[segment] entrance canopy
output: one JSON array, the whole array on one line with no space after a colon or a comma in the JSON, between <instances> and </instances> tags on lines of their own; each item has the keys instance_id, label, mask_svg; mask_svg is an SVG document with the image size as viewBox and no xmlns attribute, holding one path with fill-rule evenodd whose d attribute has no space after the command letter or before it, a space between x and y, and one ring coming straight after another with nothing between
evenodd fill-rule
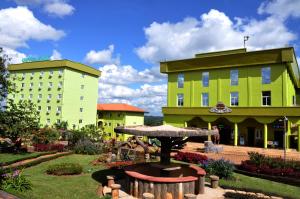
<instances>
[{"instance_id":1,"label":"entrance canopy","mask_svg":"<svg viewBox=\"0 0 300 199\"><path fill-rule=\"evenodd\" d=\"M116 133L123 133L130 134L138 136L162 137L199 137L203 136L214 135L218 133L217 131L213 130L209 130L198 128L191 128L193 127L186 128L182 128L176 127L169 125L163 125L159 126L128 126L122 127L120 126L115 128Z\"/></svg>"}]
</instances>

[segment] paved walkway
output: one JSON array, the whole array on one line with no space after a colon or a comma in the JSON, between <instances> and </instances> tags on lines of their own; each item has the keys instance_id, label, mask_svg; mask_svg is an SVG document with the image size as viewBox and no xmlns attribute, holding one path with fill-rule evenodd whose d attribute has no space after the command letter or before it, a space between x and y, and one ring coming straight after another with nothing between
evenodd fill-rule
<instances>
[{"instance_id":1,"label":"paved walkway","mask_svg":"<svg viewBox=\"0 0 300 199\"><path fill-rule=\"evenodd\" d=\"M274 149L267 149L251 147L239 146L220 145L218 145L223 147L223 151L219 153L204 153L204 144L202 143L188 142L185 148L180 151L189 152L193 152L207 155L210 158L215 159L219 159L223 158L231 161L235 164L239 164L244 160L248 160L248 152L252 151L267 155L267 156L278 157L283 157L284 153L284 150ZM299 160L300 162L300 153L295 150L291 150L287 152L287 159Z\"/></svg>"},{"instance_id":2,"label":"paved walkway","mask_svg":"<svg viewBox=\"0 0 300 199\"><path fill-rule=\"evenodd\" d=\"M9 168L13 168L28 164L28 163L33 162L37 160L41 160L46 159L50 157L56 157L54 156L61 157L63 155L67 155L73 153L71 152L60 152L52 154L51 154L39 156L40 157L28 159L17 162L3 167L4 169Z\"/></svg>"}]
</instances>

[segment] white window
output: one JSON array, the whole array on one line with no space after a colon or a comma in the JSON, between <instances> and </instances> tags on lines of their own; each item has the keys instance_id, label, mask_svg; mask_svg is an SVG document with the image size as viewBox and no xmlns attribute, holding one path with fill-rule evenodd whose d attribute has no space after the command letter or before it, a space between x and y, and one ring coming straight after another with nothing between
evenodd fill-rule
<instances>
[{"instance_id":1,"label":"white window","mask_svg":"<svg viewBox=\"0 0 300 199\"><path fill-rule=\"evenodd\" d=\"M238 76L238 71L236 68L235 70L231 70L230 73L230 78L231 86L238 85L238 78L239 74Z\"/></svg>"},{"instance_id":2,"label":"white window","mask_svg":"<svg viewBox=\"0 0 300 199\"><path fill-rule=\"evenodd\" d=\"M48 126L50 123L50 119L48 117L47 122Z\"/></svg>"},{"instance_id":3,"label":"white window","mask_svg":"<svg viewBox=\"0 0 300 199\"><path fill-rule=\"evenodd\" d=\"M30 83L30 88L32 89L34 84L35 83Z\"/></svg>"},{"instance_id":4,"label":"white window","mask_svg":"<svg viewBox=\"0 0 300 199\"><path fill-rule=\"evenodd\" d=\"M270 84L271 82L271 68L269 67L263 67L261 71L262 79L262 84Z\"/></svg>"},{"instance_id":5,"label":"white window","mask_svg":"<svg viewBox=\"0 0 300 199\"><path fill-rule=\"evenodd\" d=\"M80 108L80 112L83 112L83 108Z\"/></svg>"},{"instance_id":6,"label":"white window","mask_svg":"<svg viewBox=\"0 0 300 199\"><path fill-rule=\"evenodd\" d=\"M25 83L21 83L21 88L24 88L25 87Z\"/></svg>"},{"instance_id":7,"label":"white window","mask_svg":"<svg viewBox=\"0 0 300 199\"><path fill-rule=\"evenodd\" d=\"M81 76L83 79L85 76L85 74L83 72Z\"/></svg>"},{"instance_id":8,"label":"white window","mask_svg":"<svg viewBox=\"0 0 300 199\"><path fill-rule=\"evenodd\" d=\"M49 102L51 100L52 96L52 94L48 94L48 98L47 98Z\"/></svg>"},{"instance_id":9,"label":"white window","mask_svg":"<svg viewBox=\"0 0 300 199\"><path fill-rule=\"evenodd\" d=\"M177 87L179 88L183 88L184 86L184 74L178 74L177 81Z\"/></svg>"},{"instance_id":10,"label":"white window","mask_svg":"<svg viewBox=\"0 0 300 199\"><path fill-rule=\"evenodd\" d=\"M54 74L53 70L50 70L49 73L50 76L53 76L53 72Z\"/></svg>"},{"instance_id":11,"label":"white window","mask_svg":"<svg viewBox=\"0 0 300 199\"><path fill-rule=\"evenodd\" d=\"M39 88L41 89L43 85L43 82L39 82Z\"/></svg>"},{"instance_id":12,"label":"white window","mask_svg":"<svg viewBox=\"0 0 300 199\"><path fill-rule=\"evenodd\" d=\"M84 89L84 85L81 85L81 89Z\"/></svg>"},{"instance_id":13,"label":"white window","mask_svg":"<svg viewBox=\"0 0 300 199\"><path fill-rule=\"evenodd\" d=\"M24 100L22 99L24 99L24 94L21 94L20 99Z\"/></svg>"},{"instance_id":14,"label":"white window","mask_svg":"<svg viewBox=\"0 0 300 199\"><path fill-rule=\"evenodd\" d=\"M29 97L30 100L32 100L33 96L33 94L30 94Z\"/></svg>"},{"instance_id":15,"label":"white window","mask_svg":"<svg viewBox=\"0 0 300 199\"><path fill-rule=\"evenodd\" d=\"M182 94L177 94L177 106L183 106L184 104L184 95Z\"/></svg>"},{"instance_id":16,"label":"white window","mask_svg":"<svg viewBox=\"0 0 300 199\"><path fill-rule=\"evenodd\" d=\"M202 93L202 106L207 107L205 106L209 106L209 97L208 93Z\"/></svg>"},{"instance_id":17,"label":"white window","mask_svg":"<svg viewBox=\"0 0 300 199\"><path fill-rule=\"evenodd\" d=\"M271 91L262 91L262 106L270 106L271 104Z\"/></svg>"},{"instance_id":18,"label":"white window","mask_svg":"<svg viewBox=\"0 0 300 199\"><path fill-rule=\"evenodd\" d=\"M209 72L202 72L202 83L203 87L208 87L209 85Z\"/></svg>"},{"instance_id":19,"label":"white window","mask_svg":"<svg viewBox=\"0 0 300 199\"><path fill-rule=\"evenodd\" d=\"M41 71L40 74L40 78L44 76L44 71Z\"/></svg>"},{"instance_id":20,"label":"white window","mask_svg":"<svg viewBox=\"0 0 300 199\"><path fill-rule=\"evenodd\" d=\"M61 106L58 106L57 109L56 113L57 111L57 114L59 114L61 113Z\"/></svg>"},{"instance_id":21,"label":"white window","mask_svg":"<svg viewBox=\"0 0 300 199\"><path fill-rule=\"evenodd\" d=\"M48 84L48 88L52 88L53 84L54 83L50 82Z\"/></svg>"},{"instance_id":22,"label":"white window","mask_svg":"<svg viewBox=\"0 0 300 199\"><path fill-rule=\"evenodd\" d=\"M58 84L58 88L61 89L62 88L63 82L61 80Z\"/></svg>"},{"instance_id":23,"label":"white window","mask_svg":"<svg viewBox=\"0 0 300 199\"><path fill-rule=\"evenodd\" d=\"M83 100L84 98L84 96L80 96L80 100Z\"/></svg>"},{"instance_id":24,"label":"white window","mask_svg":"<svg viewBox=\"0 0 300 199\"><path fill-rule=\"evenodd\" d=\"M62 94L58 94L57 98L58 100L62 99Z\"/></svg>"},{"instance_id":25,"label":"white window","mask_svg":"<svg viewBox=\"0 0 300 199\"><path fill-rule=\"evenodd\" d=\"M42 98L42 94L38 94L38 99L41 100Z\"/></svg>"},{"instance_id":26,"label":"white window","mask_svg":"<svg viewBox=\"0 0 300 199\"><path fill-rule=\"evenodd\" d=\"M57 72L59 72L59 77L61 77L63 73L63 70L61 69Z\"/></svg>"},{"instance_id":27,"label":"white window","mask_svg":"<svg viewBox=\"0 0 300 199\"><path fill-rule=\"evenodd\" d=\"M35 77L34 76L34 72L31 72L31 78Z\"/></svg>"},{"instance_id":28,"label":"white window","mask_svg":"<svg viewBox=\"0 0 300 199\"><path fill-rule=\"evenodd\" d=\"M238 106L239 102L239 97L238 92L231 92L230 95L231 106Z\"/></svg>"},{"instance_id":29,"label":"white window","mask_svg":"<svg viewBox=\"0 0 300 199\"><path fill-rule=\"evenodd\" d=\"M22 73L22 79L25 79L26 74L24 73Z\"/></svg>"},{"instance_id":30,"label":"white window","mask_svg":"<svg viewBox=\"0 0 300 199\"><path fill-rule=\"evenodd\" d=\"M255 129L255 139L259 139L259 140L263 139L263 134L262 129Z\"/></svg>"}]
</instances>

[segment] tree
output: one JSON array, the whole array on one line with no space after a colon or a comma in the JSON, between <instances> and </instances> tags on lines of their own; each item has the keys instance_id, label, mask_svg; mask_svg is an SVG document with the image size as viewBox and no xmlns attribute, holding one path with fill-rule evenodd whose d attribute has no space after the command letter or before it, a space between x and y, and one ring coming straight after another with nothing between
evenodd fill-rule
<instances>
[{"instance_id":1,"label":"tree","mask_svg":"<svg viewBox=\"0 0 300 199\"><path fill-rule=\"evenodd\" d=\"M38 130L40 126L39 125L40 118L35 106L33 103L26 100L21 100L17 103L15 103L12 99L8 99L6 109L0 112L0 131L3 137L4 136L8 137L13 140L11 141L16 141L18 137L19 138L26 138L33 132Z\"/></svg>"},{"instance_id":2,"label":"tree","mask_svg":"<svg viewBox=\"0 0 300 199\"><path fill-rule=\"evenodd\" d=\"M13 91L12 83L9 80L9 73L6 66L7 66L9 60L10 60L7 55L3 53L3 48L0 47L0 102L2 102L3 103L5 99L6 98L8 93Z\"/></svg>"}]
</instances>

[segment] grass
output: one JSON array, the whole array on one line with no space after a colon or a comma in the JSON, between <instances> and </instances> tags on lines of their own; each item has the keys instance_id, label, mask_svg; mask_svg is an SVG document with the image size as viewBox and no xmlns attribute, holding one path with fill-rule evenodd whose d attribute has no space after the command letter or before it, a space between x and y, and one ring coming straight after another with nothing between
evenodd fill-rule
<instances>
[{"instance_id":1,"label":"grass","mask_svg":"<svg viewBox=\"0 0 300 199\"><path fill-rule=\"evenodd\" d=\"M47 154L47 152L34 152L32 153L22 153L18 154L8 153L0 153L0 157L1 163L10 163L20 161L25 159L34 158L39 156L43 154Z\"/></svg>"},{"instance_id":2,"label":"grass","mask_svg":"<svg viewBox=\"0 0 300 199\"><path fill-rule=\"evenodd\" d=\"M276 195L281 196L285 198L293 198L295 199L300 197L300 187L288 185L286 184L275 182L268 180L257 178L235 173L234 176L237 179L233 180L225 180L221 179L220 181L220 185L225 188L230 188L249 191L266 193L272 195Z\"/></svg>"},{"instance_id":3,"label":"grass","mask_svg":"<svg viewBox=\"0 0 300 199\"><path fill-rule=\"evenodd\" d=\"M9 191L13 194L23 199L35 199L39 198L48 199L66 199L73 198L71 199L87 198L91 199L95 198L99 198L96 194L96 190L99 183L91 177L92 173L98 170L104 169L104 167L98 166L93 166L88 164L98 156L92 155L77 155L73 155L65 156L57 159L42 163L36 166L31 167L24 170L24 173L33 185L32 190L21 193L22 192ZM70 163L77 163L83 166L83 174L79 175L71 176L59 176L47 175L45 171L49 165L60 163Z\"/></svg>"}]
</instances>

